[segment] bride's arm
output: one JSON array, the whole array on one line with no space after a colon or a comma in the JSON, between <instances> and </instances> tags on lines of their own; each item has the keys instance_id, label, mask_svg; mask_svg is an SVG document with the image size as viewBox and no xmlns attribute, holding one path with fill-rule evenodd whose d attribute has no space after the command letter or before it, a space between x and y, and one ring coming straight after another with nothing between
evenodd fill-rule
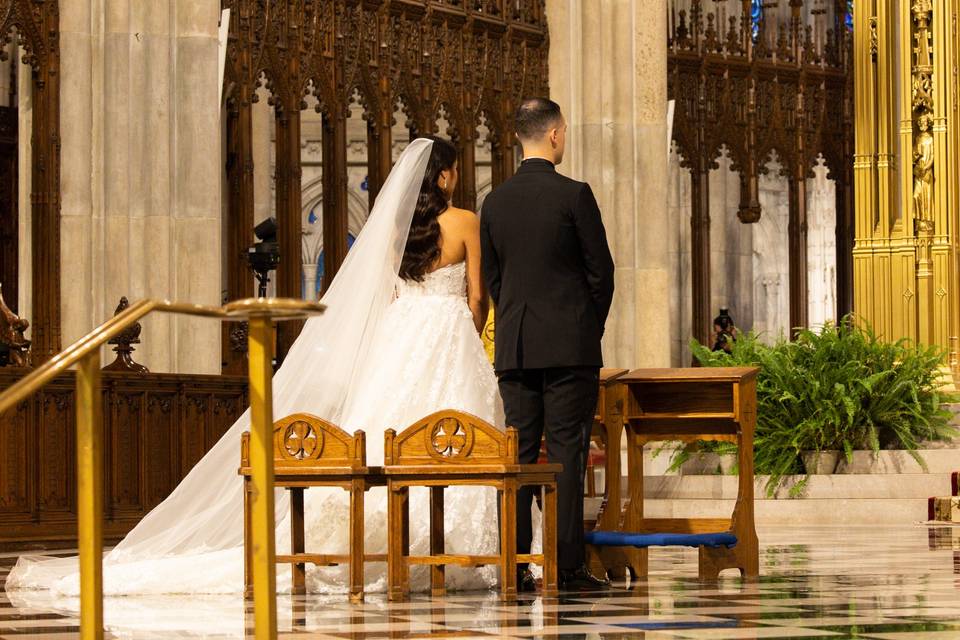
<instances>
[{"instance_id":1,"label":"bride's arm","mask_svg":"<svg viewBox=\"0 0 960 640\"><path fill-rule=\"evenodd\" d=\"M471 213L467 218L467 226L465 238L468 302L478 333L482 332L486 323L489 309L489 300L481 273L481 253L479 217Z\"/></svg>"}]
</instances>

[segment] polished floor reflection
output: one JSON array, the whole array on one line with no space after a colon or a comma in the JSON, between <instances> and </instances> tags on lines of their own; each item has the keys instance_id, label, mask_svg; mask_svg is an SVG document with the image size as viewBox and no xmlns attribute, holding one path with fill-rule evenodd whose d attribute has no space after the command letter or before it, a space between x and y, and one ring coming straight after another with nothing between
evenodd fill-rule
<instances>
[{"instance_id":1,"label":"polished floor reflection","mask_svg":"<svg viewBox=\"0 0 960 640\"><path fill-rule=\"evenodd\" d=\"M505 604L492 593L456 593L439 600L417 595L408 603L388 604L382 595L370 594L363 605L350 605L343 596L279 597L281 637L296 638L571 638L785 638L960 639L960 527L917 527L779 527L760 531L762 578L748 585L732 574L712 586L697 583L695 549L656 549L651 554L651 579L634 590L616 589L600 594L563 594L558 598L524 597L516 604ZM249 604L237 597L166 597L108 598L105 615L112 638L242 638L249 623ZM41 594L0 594L0 638L25 640L77 638L76 600L51 601ZM0 557L0 582L16 557Z\"/></svg>"}]
</instances>

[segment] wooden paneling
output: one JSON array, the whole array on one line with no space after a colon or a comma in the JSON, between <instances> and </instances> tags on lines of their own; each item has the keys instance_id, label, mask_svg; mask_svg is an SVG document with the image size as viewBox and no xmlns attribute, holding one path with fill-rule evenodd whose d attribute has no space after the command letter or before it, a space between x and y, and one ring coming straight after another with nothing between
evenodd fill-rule
<instances>
[{"instance_id":1,"label":"wooden paneling","mask_svg":"<svg viewBox=\"0 0 960 640\"><path fill-rule=\"evenodd\" d=\"M246 377L160 374L103 373L104 439L105 534L108 539L117 539L131 529L151 508L163 500L245 409L248 401ZM71 371L55 380L29 401L0 416L0 549L69 544L76 536L76 515L74 375ZM24 369L1 369L0 392L22 376Z\"/></svg>"}]
</instances>

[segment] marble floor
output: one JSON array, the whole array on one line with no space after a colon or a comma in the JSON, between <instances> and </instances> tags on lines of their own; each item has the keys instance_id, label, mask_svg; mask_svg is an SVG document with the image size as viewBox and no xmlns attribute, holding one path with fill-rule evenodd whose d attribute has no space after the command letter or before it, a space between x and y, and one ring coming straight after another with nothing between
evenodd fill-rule
<instances>
[{"instance_id":1,"label":"marble floor","mask_svg":"<svg viewBox=\"0 0 960 640\"><path fill-rule=\"evenodd\" d=\"M410 602L390 604L381 595L371 594L363 605L350 605L343 596L279 597L280 638L642 638L647 640L685 638L783 638L960 639L960 527L903 526L879 527L780 527L760 530L762 578L755 583L744 583L732 574L714 585L697 583L695 549L657 549L652 551L650 579L634 589L617 588L598 594L563 594L558 598L523 597L515 604L502 603L493 593L457 593L438 600L416 595ZM106 624L113 638L243 638L249 624L249 604L238 597L172 597L112 598L106 602ZM29 640L77 638L76 601L50 601L36 594L0 593L0 638ZM16 558L0 555L0 584Z\"/></svg>"}]
</instances>

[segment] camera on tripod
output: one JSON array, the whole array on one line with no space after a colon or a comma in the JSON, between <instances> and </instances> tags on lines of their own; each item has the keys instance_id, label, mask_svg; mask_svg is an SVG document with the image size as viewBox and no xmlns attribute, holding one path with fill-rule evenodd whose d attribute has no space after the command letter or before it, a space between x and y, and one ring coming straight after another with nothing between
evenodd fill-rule
<instances>
[{"instance_id":1,"label":"camera on tripod","mask_svg":"<svg viewBox=\"0 0 960 640\"><path fill-rule=\"evenodd\" d=\"M277 240L277 219L271 216L258 224L254 229L254 234L259 241L249 247L247 254L247 263L253 271L258 282L258 297L267 297L267 286L269 282L269 272L276 269L280 262L280 252Z\"/></svg>"}]
</instances>

